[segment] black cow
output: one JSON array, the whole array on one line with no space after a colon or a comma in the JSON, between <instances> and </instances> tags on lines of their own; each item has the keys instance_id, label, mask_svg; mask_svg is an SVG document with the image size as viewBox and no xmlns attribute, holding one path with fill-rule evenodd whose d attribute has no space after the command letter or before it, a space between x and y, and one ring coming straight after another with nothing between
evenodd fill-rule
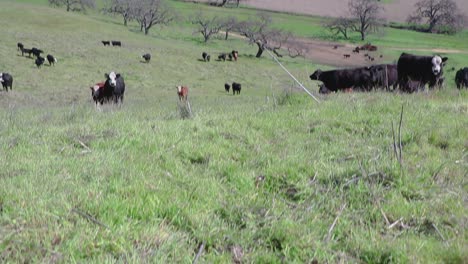
<instances>
[{"instance_id":1,"label":"black cow","mask_svg":"<svg viewBox=\"0 0 468 264\"><path fill-rule=\"evenodd\" d=\"M368 67L362 67L364 68L347 69L324 71L319 70L321 69L316 70L310 77L311 80L315 80L322 81L326 88L331 91L335 92L339 90L345 90L351 88L363 90L370 90L373 85L372 73Z\"/></svg>"},{"instance_id":2,"label":"black cow","mask_svg":"<svg viewBox=\"0 0 468 264\"><path fill-rule=\"evenodd\" d=\"M37 56L36 60L35 61L36 66L39 68L42 66L40 65L43 65L45 61L45 58L41 57L42 56Z\"/></svg>"},{"instance_id":3,"label":"black cow","mask_svg":"<svg viewBox=\"0 0 468 264\"><path fill-rule=\"evenodd\" d=\"M226 92L228 92L229 94L230 89L230 85L227 83L225 83L224 87Z\"/></svg>"},{"instance_id":4,"label":"black cow","mask_svg":"<svg viewBox=\"0 0 468 264\"><path fill-rule=\"evenodd\" d=\"M30 49L23 48L22 50L21 48L22 54L23 57L25 53L27 53L29 58L30 56L31 58L32 50Z\"/></svg>"},{"instance_id":5,"label":"black cow","mask_svg":"<svg viewBox=\"0 0 468 264\"><path fill-rule=\"evenodd\" d=\"M209 63L210 59L210 55L208 53L204 52L202 53L202 57L204 61L208 61Z\"/></svg>"},{"instance_id":6,"label":"black cow","mask_svg":"<svg viewBox=\"0 0 468 264\"><path fill-rule=\"evenodd\" d=\"M373 85L376 87L382 87L389 91L392 86L394 91L395 90L397 86L398 82L398 76L397 65L393 64L384 64L380 65L374 65L369 68L372 74Z\"/></svg>"},{"instance_id":7,"label":"black cow","mask_svg":"<svg viewBox=\"0 0 468 264\"><path fill-rule=\"evenodd\" d=\"M101 41L104 46L109 46L110 45L110 41Z\"/></svg>"},{"instance_id":8,"label":"black cow","mask_svg":"<svg viewBox=\"0 0 468 264\"><path fill-rule=\"evenodd\" d=\"M241 84L239 83L233 82L232 85L233 94L235 95L236 93L239 94L240 94L241 88Z\"/></svg>"},{"instance_id":9,"label":"black cow","mask_svg":"<svg viewBox=\"0 0 468 264\"><path fill-rule=\"evenodd\" d=\"M17 50L19 51L23 49L24 47L24 45L23 44L19 42L18 44L17 42Z\"/></svg>"},{"instance_id":10,"label":"black cow","mask_svg":"<svg viewBox=\"0 0 468 264\"><path fill-rule=\"evenodd\" d=\"M218 57L218 60L222 60L225 61L226 59L226 55L224 52L222 55L221 53Z\"/></svg>"},{"instance_id":11,"label":"black cow","mask_svg":"<svg viewBox=\"0 0 468 264\"><path fill-rule=\"evenodd\" d=\"M47 60L48 61L50 66L52 65L56 65L55 64L57 61L57 59L52 55L49 54L46 56Z\"/></svg>"},{"instance_id":12,"label":"black cow","mask_svg":"<svg viewBox=\"0 0 468 264\"><path fill-rule=\"evenodd\" d=\"M40 49L33 47L31 50L32 54L37 57L39 57L41 53L42 53L44 52Z\"/></svg>"},{"instance_id":13,"label":"black cow","mask_svg":"<svg viewBox=\"0 0 468 264\"><path fill-rule=\"evenodd\" d=\"M466 68L461 69L456 72L455 81L456 84L458 89L464 88L468 88L468 67L464 67Z\"/></svg>"},{"instance_id":14,"label":"black cow","mask_svg":"<svg viewBox=\"0 0 468 264\"><path fill-rule=\"evenodd\" d=\"M411 81L416 81L420 83L420 86L423 90L427 83L430 89L431 89L438 84L438 80L442 77L443 73L443 67L448 59L447 57L441 57L437 55L433 56L418 56L406 53L402 53L399 59L397 64L398 80L398 84L401 90L407 92L411 93L417 91L406 85Z\"/></svg>"},{"instance_id":15,"label":"black cow","mask_svg":"<svg viewBox=\"0 0 468 264\"><path fill-rule=\"evenodd\" d=\"M147 53L143 55L142 54L142 58L148 63L151 59L151 54Z\"/></svg>"},{"instance_id":16,"label":"black cow","mask_svg":"<svg viewBox=\"0 0 468 264\"><path fill-rule=\"evenodd\" d=\"M121 41L111 41L113 47L114 46L119 46L120 48L121 44Z\"/></svg>"},{"instance_id":17,"label":"black cow","mask_svg":"<svg viewBox=\"0 0 468 264\"><path fill-rule=\"evenodd\" d=\"M0 82L5 90L8 92L8 88L9 86L11 91L12 90L13 78L9 73L0 73Z\"/></svg>"}]
</instances>

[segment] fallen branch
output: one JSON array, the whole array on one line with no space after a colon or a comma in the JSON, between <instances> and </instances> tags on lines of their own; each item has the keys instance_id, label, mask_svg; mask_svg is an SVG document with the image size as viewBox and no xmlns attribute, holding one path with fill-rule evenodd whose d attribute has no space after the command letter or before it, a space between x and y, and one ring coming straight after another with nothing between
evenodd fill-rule
<instances>
[{"instance_id":1,"label":"fallen branch","mask_svg":"<svg viewBox=\"0 0 468 264\"><path fill-rule=\"evenodd\" d=\"M92 152L90 148L80 140L78 139L77 138L78 143L85 149L86 149L86 152Z\"/></svg>"},{"instance_id":2,"label":"fallen branch","mask_svg":"<svg viewBox=\"0 0 468 264\"><path fill-rule=\"evenodd\" d=\"M433 228L435 229L438 234L442 239L444 242L446 241L444 237L437 227L433 222L432 224Z\"/></svg>"},{"instance_id":3,"label":"fallen branch","mask_svg":"<svg viewBox=\"0 0 468 264\"><path fill-rule=\"evenodd\" d=\"M70 211L76 213L82 217L95 224L108 229L110 230L110 227L99 221L95 218L89 214L80 210L76 208L74 208Z\"/></svg>"},{"instance_id":4,"label":"fallen branch","mask_svg":"<svg viewBox=\"0 0 468 264\"><path fill-rule=\"evenodd\" d=\"M328 242L331 238L331 237L333 230L335 227L338 220L346 206L346 202L345 204L343 204L334 220L328 231L327 237L325 241L326 242Z\"/></svg>"},{"instance_id":5,"label":"fallen branch","mask_svg":"<svg viewBox=\"0 0 468 264\"><path fill-rule=\"evenodd\" d=\"M391 229L399 223L403 218L401 218L399 219L393 223L388 226L388 229Z\"/></svg>"}]
</instances>

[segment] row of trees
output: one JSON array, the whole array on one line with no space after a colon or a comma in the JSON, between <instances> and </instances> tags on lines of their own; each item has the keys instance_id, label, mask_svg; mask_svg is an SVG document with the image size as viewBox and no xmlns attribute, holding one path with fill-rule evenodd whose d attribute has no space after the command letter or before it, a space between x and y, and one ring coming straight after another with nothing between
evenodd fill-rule
<instances>
[{"instance_id":1,"label":"row of trees","mask_svg":"<svg viewBox=\"0 0 468 264\"><path fill-rule=\"evenodd\" d=\"M420 24L428 25L426 29L420 30L432 33L454 33L460 31L466 25L467 19L459 10L456 3L452 0L421 0L415 4L416 9L407 19L407 23L422 25ZM325 23L324 26L336 34L348 39L350 32L358 32L361 36L361 40L364 40L369 33L377 31L379 27L383 25L384 21L381 14L384 9L379 0L350 0L348 3L348 15L331 20Z\"/></svg>"},{"instance_id":2,"label":"row of trees","mask_svg":"<svg viewBox=\"0 0 468 264\"><path fill-rule=\"evenodd\" d=\"M243 21L239 21L234 17L228 17L208 16L200 11L188 19L197 27L195 33L200 33L203 37L204 41L208 42L212 37L224 31L226 40L232 31L247 39L249 43L258 47L256 57L261 57L264 51L268 49L281 56L279 52L284 46L296 48L293 50L288 48L288 55L293 57L302 55L306 50L299 42L293 43L294 39L291 33L271 27L272 21L271 17L265 13L260 13ZM140 30L146 34L155 25L166 25L176 18L175 12L166 4L165 0L107 0L105 12L122 16L124 25L127 26L129 21L136 21L140 26ZM382 24L381 12L383 8L379 0L349 0L348 5L349 15L328 21L325 26L336 34L341 34L347 39L349 32L359 32L363 41L369 33L376 31ZM440 27L453 27L458 28L464 25L464 16L460 14L453 0L422 0L416 3L417 11L407 19L411 22L420 22L426 19L429 25L428 32L433 32ZM87 8L94 8L94 0L49 0L50 4L58 6L66 6L67 11L80 10ZM216 5L222 6L231 2L238 4L241 0L215 0Z\"/></svg>"}]
</instances>

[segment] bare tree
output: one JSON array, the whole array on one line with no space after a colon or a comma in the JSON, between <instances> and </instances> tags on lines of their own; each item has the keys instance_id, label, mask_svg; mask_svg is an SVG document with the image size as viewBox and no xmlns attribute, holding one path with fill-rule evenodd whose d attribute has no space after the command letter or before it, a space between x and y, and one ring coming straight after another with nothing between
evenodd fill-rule
<instances>
[{"instance_id":1,"label":"bare tree","mask_svg":"<svg viewBox=\"0 0 468 264\"><path fill-rule=\"evenodd\" d=\"M236 17L232 16L231 16L227 18L221 23L223 23L223 27L222 28L225 32L225 40L227 40L230 32L234 30L238 27L238 21Z\"/></svg>"},{"instance_id":2,"label":"bare tree","mask_svg":"<svg viewBox=\"0 0 468 264\"><path fill-rule=\"evenodd\" d=\"M265 49L271 50L280 56L277 50L281 49L283 44L287 41L291 34L286 34L282 31L278 29L271 28L272 19L268 14L264 13L257 13L256 18L250 18L246 21L240 22L237 27L236 31L241 35L247 38L250 44L254 44L257 45L258 49L256 56L259 59L263 53Z\"/></svg>"},{"instance_id":3,"label":"bare tree","mask_svg":"<svg viewBox=\"0 0 468 264\"><path fill-rule=\"evenodd\" d=\"M57 7L66 6L66 8L67 12L77 10L83 10L83 11L87 8L94 8L95 6L95 0L48 0L50 5L57 6Z\"/></svg>"},{"instance_id":4,"label":"bare tree","mask_svg":"<svg viewBox=\"0 0 468 264\"><path fill-rule=\"evenodd\" d=\"M324 23L324 27L331 31L332 32L336 35L342 34L345 39L348 39L348 35L349 31L353 29L354 23L355 22L351 19L343 17L339 17L339 18L334 19Z\"/></svg>"},{"instance_id":5,"label":"bare tree","mask_svg":"<svg viewBox=\"0 0 468 264\"><path fill-rule=\"evenodd\" d=\"M359 32L361 36L361 40L364 40L367 34L372 31L377 29L379 22L379 14L383 9L378 0L350 0L348 4L350 15L356 20L352 27L354 31Z\"/></svg>"},{"instance_id":6,"label":"bare tree","mask_svg":"<svg viewBox=\"0 0 468 264\"><path fill-rule=\"evenodd\" d=\"M146 36L149 32L150 28L155 25L166 25L173 21L175 17L173 12L166 4L163 0L141 0L137 1L132 9L132 16L140 25L140 30L144 32Z\"/></svg>"},{"instance_id":7,"label":"bare tree","mask_svg":"<svg viewBox=\"0 0 468 264\"><path fill-rule=\"evenodd\" d=\"M456 3L452 0L421 0L415 4L416 9L414 13L408 17L407 21L410 23L420 24L424 19L428 26L427 32L442 32L441 28L445 28L449 32L456 32L462 29L466 21L466 17L460 12Z\"/></svg>"},{"instance_id":8,"label":"bare tree","mask_svg":"<svg viewBox=\"0 0 468 264\"><path fill-rule=\"evenodd\" d=\"M115 14L118 14L122 16L124 20L124 26L127 26L128 21L132 20L132 12L134 7L137 2L137 0L110 0L107 5L107 7L104 11Z\"/></svg>"},{"instance_id":9,"label":"bare tree","mask_svg":"<svg viewBox=\"0 0 468 264\"><path fill-rule=\"evenodd\" d=\"M195 32L197 33L201 33L203 36L205 44L207 42L208 42L211 37L216 34L219 33L220 29L224 26L222 21L217 16L211 17L209 17L205 15L200 11L191 19L192 24L196 24L198 26Z\"/></svg>"}]
</instances>

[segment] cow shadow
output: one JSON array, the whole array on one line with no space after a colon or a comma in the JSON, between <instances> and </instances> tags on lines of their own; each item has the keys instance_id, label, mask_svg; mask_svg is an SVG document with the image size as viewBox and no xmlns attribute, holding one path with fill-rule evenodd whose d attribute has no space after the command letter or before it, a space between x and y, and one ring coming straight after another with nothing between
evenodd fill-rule
<instances>
[{"instance_id":1,"label":"cow shadow","mask_svg":"<svg viewBox=\"0 0 468 264\"><path fill-rule=\"evenodd\" d=\"M145 64L147 64L150 63L144 60L140 60L139 62Z\"/></svg>"},{"instance_id":2,"label":"cow shadow","mask_svg":"<svg viewBox=\"0 0 468 264\"><path fill-rule=\"evenodd\" d=\"M197 61L201 62L205 62L205 60L201 59L197 59Z\"/></svg>"}]
</instances>

